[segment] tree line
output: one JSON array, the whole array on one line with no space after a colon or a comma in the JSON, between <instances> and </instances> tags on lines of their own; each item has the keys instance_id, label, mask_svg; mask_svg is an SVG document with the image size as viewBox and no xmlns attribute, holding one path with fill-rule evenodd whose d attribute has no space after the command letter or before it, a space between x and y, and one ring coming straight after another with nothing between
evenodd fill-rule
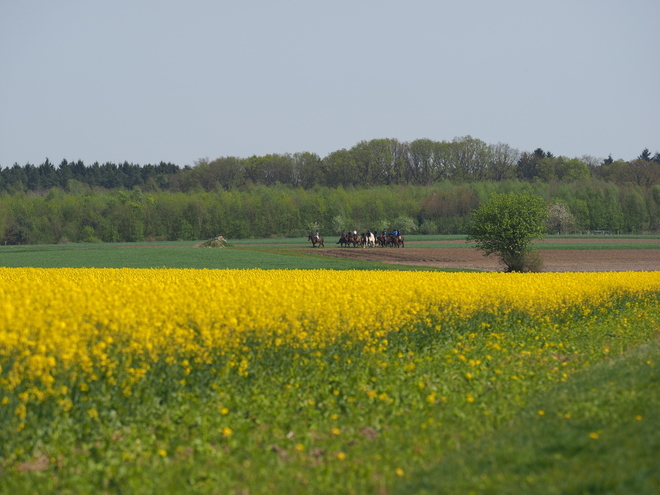
<instances>
[{"instance_id":1,"label":"tree line","mask_svg":"<svg viewBox=\"0 0 660 495\"><path fill-rule=\"evenodd\" d=\"M660 152L653 155L647 148L633 160L598 159L590 156L575 158L556 156L540 148L530 152L522 152L503 143L488 144L469 135L448 141L435 141L426 139L404 142L394 139L376 139L360 142L351 148L332 152L323 158L316 154L307 152L274 154L244 158L230 157L197 160L194 165L181 167L171 163L141 165L126 162L85 165L82 161L70 162L65 159L56 166L47 159L40 165L15 165L0 169L0 191L9 193L47 190L55 186L74 193L82 185L109 190L139 188L144 192L191 192L242 189L258 185L270 186L280 184L302 189L349 187L371 188L382 186L409 185L428 186L439 182L466 183L485 181L573 181L591 178L622 185L630 184L648 188L660 183Z\"/></svg>"},{"instance_id":2,"label":"tree line","mask_svg":"<svg viewBox=\"0 0 660 495\"><path fill-rule=\"evenodd\" d=\"M97 162L89 166L85 165L83 161L69 162L64 158L57 167L47 158L44 163L37 166L29 164L21 166L15 163L12 167L0 169L0 191L9 193L33 191L41 191L56 187L75 190L81 185L109 190L122 188L129 189L139 187L149 190L169 190L172 186L170 180L191 167L182 169L176 164L161 162L156 165L149 164L142 166L136 164L125 162L121 164L107 163L101 165Z\"/></svg>"},{"instance_id":3,"label":"tree line","mask_svg":"<svg viewBox=\"0 0 660 495\"><path fill-rule=\"evenodd\" d=\"M78 182L74 191L55 187L43 192L22 192L0 194L0 241L4 244L26 244L80 242L126 242L150 240L188 240L209 239L221 234L228 239L286 236L304 236L317 230L327 237L337 235L343 230L400 230L405 234L466 234L471 213L495 194L517 193L538 196L549 205L548 232L566 234L600 230L622 233L658 232L660 228L660 184L645 186L632 182L618 184L599 178L585 177L570 181L526 181L515 179L458 183L439 181L429 185L386 185L368 188L351 186L301 188L282 184L249 186L227 190L220 188L192 192L131 189L100 190Z\"/></svg>"}]
</instances>

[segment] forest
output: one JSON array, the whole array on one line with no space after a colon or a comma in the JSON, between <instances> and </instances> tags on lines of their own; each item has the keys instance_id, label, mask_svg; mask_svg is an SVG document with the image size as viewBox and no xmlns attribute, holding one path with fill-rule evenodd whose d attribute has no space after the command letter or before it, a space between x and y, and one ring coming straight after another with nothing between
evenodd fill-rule
<instances>
[{"instance_id":1,"label":"forest","mask_svg":"<svg viewBox=\"0 0 660 495\"><path fill-rule=\"evenodd\" d=\"M548 232L564 234L603 231L615 233L657 233L660 228L660 154L645 149L632 160L556 156L540 148L524 153L502 143L492 145L468 136L449 141L378 139L360 142L351 148L333 152L322 158L311 152L197 160L194 165L181 167L165 161L155 165L69 162L63 159L57 167L47 159L38 166L27 164L0 169L0 239L4 245L79 242L127 242L151 240L202 240L221 235L229 239L304 235L316 229L326 235L335 235L346 229L398 229L406 233L435 234L463 234L471 212L494 193L523 192L542 196L549 206Z\"/></svg>"}]
</instances>

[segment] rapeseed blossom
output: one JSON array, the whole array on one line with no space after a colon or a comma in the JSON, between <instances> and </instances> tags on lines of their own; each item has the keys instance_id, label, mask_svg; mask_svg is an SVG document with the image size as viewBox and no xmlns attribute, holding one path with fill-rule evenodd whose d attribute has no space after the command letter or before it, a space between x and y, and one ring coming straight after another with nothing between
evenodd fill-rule
<instances>
[{"instance_id":1,"label":"rapeseed blossom","mask_svg":"<svg viewBox=\"0 0 660 495\"><path fill-rule=\"evenodd\" d=\"M19 422L26 418L26 404L39 404L51 399L64 411L69 411L80 393L87 393L96 382L118 390L129 398L154 370L175 369L178 387L195 386L189 376L201 368L217 374L231 372L248 377L252 361L259 358L257 350L287 348L320 354L324 349L338 345L359 345L367 355L379 356L387 349L391 332L413 331L417 324L440 332L453 320L470 318L479 314L503 316L519 313L537 319L576 310L587 316L620 295L640 297L660 291L660 272L530 274L298 270L64 269L0 268L0 407L9 406ZM446 362L462 364L466 381L475 382L494 353L511 352L511 345L484 320L480 329L492 335L486 346L489 354L471 355L469 342L478 334L464 336ZM395 401L387 392L365 389L366 397L388 403ZM414 357L400 354L402 368L412 371L417 366ZM519 380L526 370L512 366L506 372L511 380ZM435 390L424 395L429 405L443 401ZM520 346L514 354L522 359L538 351ZM561 377L564 364L559 353L553 376ZM85 409L90 419L97 419L102 411L92 407ZM299 366L310 366L309 357L295 356ZM335 354L333 360L350 362L351 357ZM467 391L464 401L475 402L473 392ZM332 395L339 398L343 388L333 388ZM226 426L222 435L231 436L232 430ZM228 408L221 407L220 414L228 414Z\"/></svg>"}]
</instances>

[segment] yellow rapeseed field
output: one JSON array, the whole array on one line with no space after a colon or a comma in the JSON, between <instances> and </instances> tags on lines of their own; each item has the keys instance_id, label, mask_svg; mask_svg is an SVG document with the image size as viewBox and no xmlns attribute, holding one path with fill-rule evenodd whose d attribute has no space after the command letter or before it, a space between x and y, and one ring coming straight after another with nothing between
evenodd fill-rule
<instances>
[{"instance_id":1,"label":"yellow rapeseed field","mask_svg":"<svg viewBox=\"0 0 660 495\"><path fill-rule=\"evenodd\" d=\"M586 452L584 442L619 444L631 431L612 436L619 421L635 424L640 445L632 459L643 453L654 405L622 375L630 372L654 384L657 363L651 349L642 357L637 355L658 337L660 272L514 274L374 271L279 270L70 269L0 268L0 493L84 492L197 493L350 493L407 492L396 483L417 479L419 473L456 453L471 458L492 435L519 420L545 428L532 436L549 438L554 463L557 438L576 439L565 462L573 462L573 452ZM496 458L512 457L505 448Z\"/></svg>"},{"instance_id":2,"label":"yellow rapeseed field","mask_svg":"<svg viewBox=\"0 0 660 495\"><path fill-rule=\"evenodd\" d=\"M111 385L118 385L130 396L132 386L140 381L154 363L177 364L189 372L197 365L211 365L222 355L229 367L245 373L248 363L242 352L248 339L255 339L267 346L287 346L318 350L339 341L378 346L386 334L419 323L434 324L439 332L444 320L469 317L480 312L500 314L518 310L538 318L583 306L586 313L617 295L642 295L660 290L660 272L515 274L366 271L281 270L76 269L0 268L0 400L6 404L17 391L21 402L42 401L51 396L68 397L68 388L74 383L81 387L102 377ZM61 400L62 408L70 407L70 400ZM21 418L25 410L19 406L16 413Z\"/></svg>"}]
</instances>

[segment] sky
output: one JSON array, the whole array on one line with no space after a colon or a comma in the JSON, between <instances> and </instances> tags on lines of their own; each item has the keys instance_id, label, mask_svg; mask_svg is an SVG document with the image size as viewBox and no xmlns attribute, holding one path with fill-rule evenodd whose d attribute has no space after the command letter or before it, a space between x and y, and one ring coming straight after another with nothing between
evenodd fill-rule
<instances>
[{"instance_id":1,"label":"sky","mask_svg":"<svg viewBox=\"0 0 660 495\"><path fill-rule=\"evenodd\" d=\"M3 0L0 4L0 166L83 160L85 164L126 161L142 165L163 161L185 166L204 158L310 152L323 156L366 140L392 137L404 142L424 138L443 142L468 135L490 144L505 143L523 152L541 148L557 156L635 159L646 147L653 153L660 151L660 0L409 0L405 2L385 0L112 0Z\"/></svg>"}]
</instances>

